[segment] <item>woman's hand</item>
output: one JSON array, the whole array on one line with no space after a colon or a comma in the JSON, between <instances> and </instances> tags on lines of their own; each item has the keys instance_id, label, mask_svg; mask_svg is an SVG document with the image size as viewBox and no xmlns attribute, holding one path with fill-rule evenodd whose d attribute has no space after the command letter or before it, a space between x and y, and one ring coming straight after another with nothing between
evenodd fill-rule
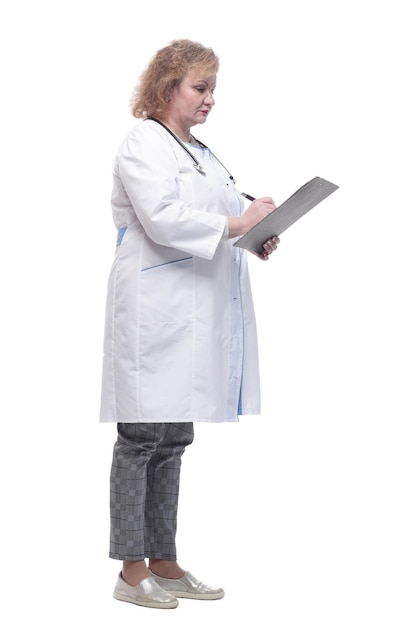
<instances>
[{"instance_id":1,"label":"woman's hand","mask_svg":"<svg viewBox=\"0 0 417 626\"><path fill-rule=\"evenodd\" d=\"M278 245L280 241L278 237L273 237L269 239L263 244L264 251L260 254L254 251L250 251L261 260L268 260L270 255L276 250Z\"/></svg>"},{"instance_id":2,"label":"woman's hand","mask_svg":"<svg viewBox=\"0 0 417 626\"><path fill-rule=\"evenodd\" d=\"M238 236L242 236L274 210L276 206L272 198L268 197L262 197L254 200L249 206L242 216L238 217L228 217L229 225L229 238L233 238Z\"/></svg>"},{"instance_id":3,"label":"woman's hand","mask_svg":"<svg viewBox=\"0 0 417 626\"><path fill-rule=\"evenodd\" d=\"M276 206L272 198L268 197L261 197L263 198L258 198L253 201L242 216L242 220L244 223L247 232L249 230L263 219L274 210Z\"/></svg>"}]
</instances>

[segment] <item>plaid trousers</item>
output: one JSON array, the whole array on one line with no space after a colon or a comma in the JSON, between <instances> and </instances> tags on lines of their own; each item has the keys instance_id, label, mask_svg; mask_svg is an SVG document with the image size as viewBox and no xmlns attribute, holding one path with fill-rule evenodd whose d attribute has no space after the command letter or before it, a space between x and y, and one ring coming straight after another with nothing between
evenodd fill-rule
<instances>
[{"instance_id":1,"label":"plaid trousers","mask_svg":"<svg viewBox=\"0 0 417 626\"><path fill-rule=\"evenodd\" d=\"M185 423L117 423L118 437L114 446L110 480L110 512L111 516L110 539L110 557L123 560L141 560L148 558L176 560L176 550L175 539L177 527L177 517L181 459L186 446L192 443L194 436L193 422Z\"/></svg>"}]
</instances>

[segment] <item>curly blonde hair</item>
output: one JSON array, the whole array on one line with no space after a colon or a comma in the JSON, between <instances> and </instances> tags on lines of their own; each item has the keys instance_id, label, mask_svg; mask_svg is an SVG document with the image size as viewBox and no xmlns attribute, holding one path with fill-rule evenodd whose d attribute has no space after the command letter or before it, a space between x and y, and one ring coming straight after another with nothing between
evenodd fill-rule
<instances>
[{"instance_id":1,"label":"curly blonde hair","mask_svg":"<svg viewBox=\"0 0 417 626\"><path fill-rule=\"evenodd\" d=\"M161 115L166 107L169 96L173 89L179 85L191 68L196 68L202 71L205 75L209 76L217 73L219 66L219 58L211 48L206 48L202 44L186 39L178 39L157 51L146 68L141 75L130 99L130 109L134 117L143 118Z\"/></svg>"}]
</instances>

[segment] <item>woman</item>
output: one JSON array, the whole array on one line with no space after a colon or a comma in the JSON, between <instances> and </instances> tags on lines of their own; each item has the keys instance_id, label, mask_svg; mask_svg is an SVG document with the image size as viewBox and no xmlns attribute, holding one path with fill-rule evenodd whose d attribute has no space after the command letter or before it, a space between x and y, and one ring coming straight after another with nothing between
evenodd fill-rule
<instances>
[{"instance_id":1,"label":"woman","mask_svg":"<svg viewBox=\"0 0 417 626\"><path fill-rule=\"evenodd\" d=\"M194 421L218 422L238 420L238 415L260 413L256 329L247 268L246 252L232 245L234 238L241 236L276 207L271 197L254 200L246 211L232 176L207 147L194 138L189 129L205 122L213 106L219 60L212 50L190 40L175 40L155 54L140 80L131 100L132 114L141 119L124 140L114 162L112 204L114 222L118 232L115 256L109 279L106 315L101 413L100 420L117 422L118 433L111 471L111 524L110 557L124 561L113 596L117 599L157 608L175 608L179 598L219 599L225 591L201 583L177 563L175 542L180 462L185 447L192 442ZM277 237L266 242L260 258L265 260L277 246Z\"/></svg>"}]
</instances>

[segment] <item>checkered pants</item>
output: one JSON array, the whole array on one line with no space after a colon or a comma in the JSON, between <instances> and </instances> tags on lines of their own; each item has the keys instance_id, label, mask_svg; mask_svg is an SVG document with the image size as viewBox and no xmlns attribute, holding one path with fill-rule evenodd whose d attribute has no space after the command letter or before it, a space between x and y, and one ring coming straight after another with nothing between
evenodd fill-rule
<instances>
[{"instance_id":1,"label":"checkered pants","mask_svg":"<svg viewBox=\"0 0 417 626\"><path fill-rule=\"evenodd\" d=\"M193 423L121 423L117 424L118 436L114 447L110 481L110 507L111 519L110 542L110 558L126 560L141 560L148 558L176 560L176 548L175 543L181 459L186 446L192 443L194 435Z\"/></svg>"}]
</instances>

